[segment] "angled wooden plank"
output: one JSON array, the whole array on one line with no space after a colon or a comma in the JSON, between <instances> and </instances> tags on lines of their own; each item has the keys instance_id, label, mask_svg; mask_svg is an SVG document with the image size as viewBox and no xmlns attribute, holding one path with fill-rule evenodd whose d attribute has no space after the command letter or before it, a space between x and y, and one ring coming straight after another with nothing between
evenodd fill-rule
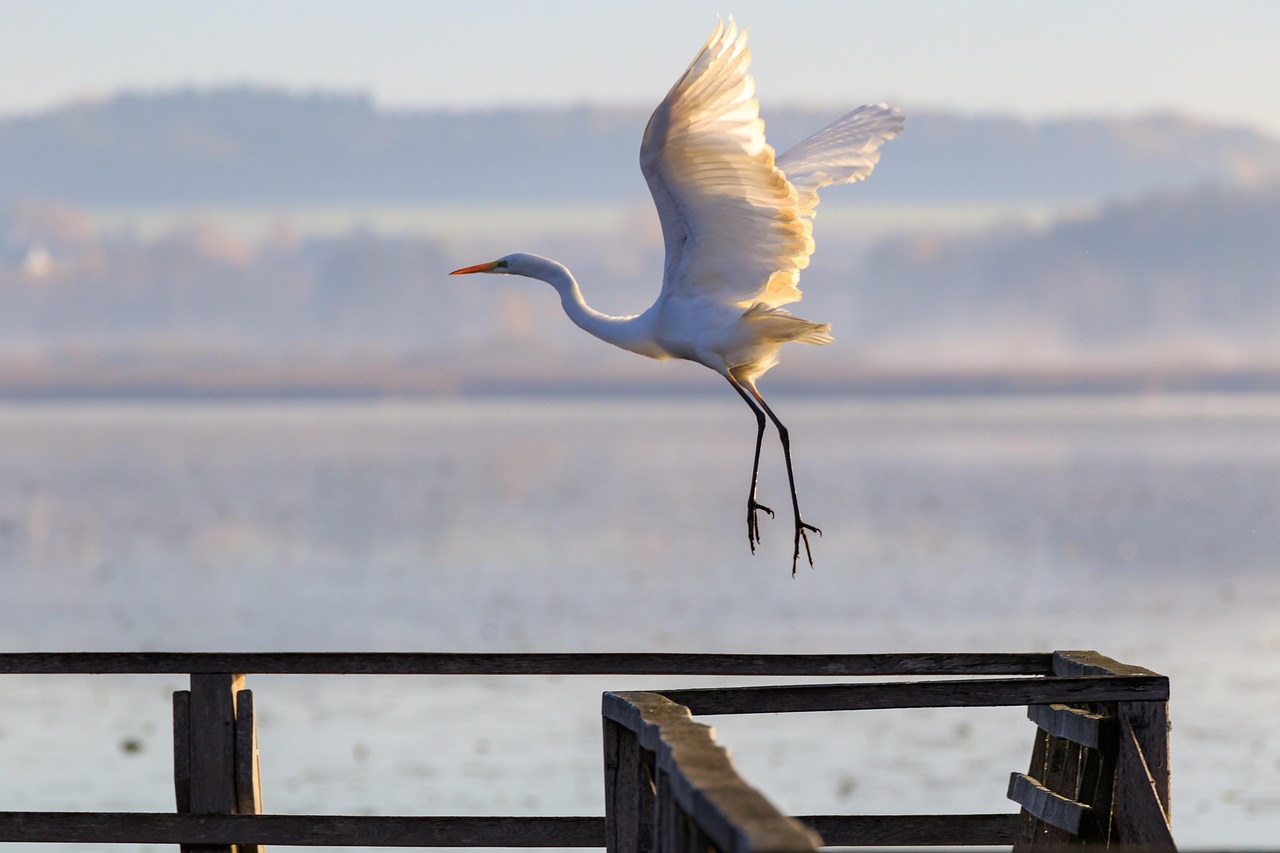
<instances>
[{"instance_id":1,"label":"angled wooden plank","mask_svg":"<svg viewBox=\"0 0 1280 853\"><path fill-rule=\"evenodd\" d=\"M688 707L696 715L831 711L940 707L983 707L1038 704L1160 700L1168 699L1168 681L1160 676L1103 677L1084 676L1056 678L961 679L953 680L882 683L683 689L657 691L674 702Z\"/></svg>"},{"instance_id":2,"label":"angled wooden plank","mask_svg":"<svg viewBox=\"0 0 1280 853\"><path fill-rule=\"evenodd\" d=\"M823 654L573 653L237 653L112 652L0 653L0 673L75 674L216 674L220 673L271 674L569 675L654 674L663 675L766 676L1046 675L1052 672L1051 655L1043 653Z\"/></svg>"},{"instance_id":3,"label":"angled wooden plank","mask_svg":"<svg viewBox=\"0 0 1280 853\"><path fill-rule=\"evenodd\" d=\"M780 812L762 795L739 777L725 749L715 743L711 728L692 720L688 709L655 692L606 693L602 701L602 714L634 732L642 748L653 751L658 781L658 815L655 826L656 837L674 839L676 811L688 815L716 849L728 853L746 853L750 851L812 851L822 842L808 828Z\"/></svg>"},{"instance_id":4,"label":"angled wooden plank","mask_svg":"<svg viewBox=\"0 0 1280 853\"><path fill-rule=\"evenodd\" d=\"M1166 813L1162 806L1155 781L1145 760L1135 731L1127 719L1121 718L1119 751L1114 794L1114 831L1122 844L1154 851L1174 851L1176 847Z\"/></svg>"},{"instance_id":5,"label":"angled wooden plank","mask_svg":"<svg viewBox=\"0 0 1280 853\"><path fill-rule=\"evenodd\" d=\"M1170 731L1167 702L1143 702L1139 703L1119 703L1116 707L1116 713L1121 725L1131 731L1141 750L1142 756L1154 783L1165 816L1171 816L1171 779L1169 749Z\"/></svg>"},{"instance_id":6,"label":"angled wooden plank","mask_svg":"<svg viewBox=\"0 0 1280 853\"><path fill-rule=\"evenodd\" d=\"M1039 820L1073 836L1078 836L1088 817L1090 810L1088 806L1053 792L1038 781L1025 774L1015 772L1011 774L1007 796Z\"/></svg>"},{"instance_id":7,"label":"angled wooden plank","mask_svg":"<svg viewBox=\"0 0 1280 853\"><path fill-rule=\"evenodd\" d=\"M1067 705L1062 704L1028 705L1028 718L1042 730L1053 736L1067 739L1082 746L1097 749L1104 739L1104 729L1110 725L1115 725L1114 719Z\"/></svg>"},{"instance_id":8,"label":"angled wooden plank","mask_svg":"<svg viewBox=\"0 0 1280 853\"><path fill-rule=\"evenodd\" d=\"M573 817L481 816L469 817L290 815L211 815L132 813L0 812L0 843L193 844L227 846L240 842L286 846L365 847L604 847L604 818L599 816Z\"/></svg>"}]
</instances>

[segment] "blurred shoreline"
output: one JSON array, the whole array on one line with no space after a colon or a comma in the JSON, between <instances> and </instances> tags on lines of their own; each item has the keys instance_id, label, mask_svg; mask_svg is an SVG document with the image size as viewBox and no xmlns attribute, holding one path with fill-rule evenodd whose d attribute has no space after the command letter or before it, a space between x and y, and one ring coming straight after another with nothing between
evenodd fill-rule
<instances>
[{"instance_id":1,"label":"blurred shoreline","mask_svg":"<svg viewBox=\"0 0 1280 853\"><path fill-rule=\"evenodd\" d=\"M151 363L135 369L88 365L78 369L15 370L0 363L0 401L79 400L251 400L532 397L559 398L712 398L723 390L711 375L657 368L651 378L629 377L624 382L608 376L545 377L451 376L421 365L281 365L266 367L245 363L208 369L166 370ZM1203 395L1270 395L1280 393L1280 367L1224 370L1075 370L938 372L879 370L848 376L810 378L780 375L762 383L762 390L771 396L848 398L1024 396Z\"/></svg>"}]
</instances>

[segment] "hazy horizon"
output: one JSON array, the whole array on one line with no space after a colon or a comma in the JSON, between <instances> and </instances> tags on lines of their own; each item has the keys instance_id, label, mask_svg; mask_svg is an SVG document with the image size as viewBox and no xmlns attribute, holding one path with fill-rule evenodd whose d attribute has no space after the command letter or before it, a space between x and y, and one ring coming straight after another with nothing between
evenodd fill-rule
<instances>
[{"instance_id":1,"label":"hazy horizon","mask_svg":"<svg viewBox=\"0 0 1280 853\"><path fill-rule=\"evenodd\" d=\"M368 97L334 94L295 96L274 88L221 88L136 95L0 123L0 253L0 391L8 395L396 394L660 391L687 394L701 378L603 347L566 322L554 297L535 282L458 282L447 270L516 250L545 254L570 264L593 306L624 315L647 308L661 284L662 237L635 156L647 108L535 108L472 112L385 110ZM867 182L826 192L815 227L817 251L801 282L806 297L797 314L833 324L837 345L819 350L789 347L770 387L840 392L1064 390L1272 390L1280 386L1280 295L1273 235L1280 226L1280 138L1188 118L1162 117L1042 121L916 112ZM831 112L777 102L765 113L769 137L781 149L830 120Z\"/></svg>"}]
</instances>

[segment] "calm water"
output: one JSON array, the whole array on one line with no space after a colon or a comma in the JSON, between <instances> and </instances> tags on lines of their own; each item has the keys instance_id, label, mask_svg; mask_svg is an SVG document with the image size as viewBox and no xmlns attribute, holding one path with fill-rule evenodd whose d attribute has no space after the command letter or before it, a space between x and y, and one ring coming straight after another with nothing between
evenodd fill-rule
<instances>
[{"instance_id":1,"label":"calm water","mask_svg":"<svg viewBox=\"0 0 1280 853\"><path fill-rule=\"evenodd\" d=\"M1185 846L1268 847L1280 832L1280 744L1271 725L1280 701L1280 398L1159 398L831 401L778 398L776 407L792 427L803 507L826 534L814 542L817 567L790 578L788 518L765 520L763 551L749 555L742 516L755 424L738 401L499 401L392 404L201 405L131 404L7 405L0 409L0 647L11 650L284 650L904 652L1093 648L1173 677L1174 832ZM268 811L380 813L601 813L598 698L601 690L673 685L673 679L295 678L251 678L260 709L264 798ZM1008 771L1025 768L1033 729L1018 709L775 716L716 720L743 773L787 809L803 812L1005 811ZM0 678L0 809L171 810L169 695L179 678ZM767 447L761 500L785 508L785 481L775 444Z\"/></svg>"}]
</instances>

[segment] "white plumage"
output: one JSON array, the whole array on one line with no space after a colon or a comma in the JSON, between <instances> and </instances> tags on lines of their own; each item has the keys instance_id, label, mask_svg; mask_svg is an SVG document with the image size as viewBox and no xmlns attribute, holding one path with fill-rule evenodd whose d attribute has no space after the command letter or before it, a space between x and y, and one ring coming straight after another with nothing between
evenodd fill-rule
<instances>
[{"instance_id":1,"label":"white plumage","mask_svg":"<svg viewBox=\"0 0 1280 853\"><path fill-rule=\"evenodd\" d=\"M566 314L580 327L607 342L655 359L691 359L724 375L752 409L757 419L757 437L747 515L751 551L759 541L758 511L773 512L756 500L756 484L766 416L775 423L782 441L794 513L793 575L802 543L812 566L807 531L821 532L801 519L792 468L788 432L757 391L756 379L776 363L778 347L787 342L830 344L830 325L798 318L782 307L802 298L797 282L813 251L812 224L820 188L866 179L878 161L880 144L902 133L904 117L884 104L863 105L777 156L766 142L750 73L746 31L722 23L651 116L641 144L640 161L660 218L666 251L662 290L654 304L640 315L613 318L587 306L576 281L562 264L534 255L518 254L453 272L519 274L548 282L559 292Z\"/></svg>"}]
</instances>

